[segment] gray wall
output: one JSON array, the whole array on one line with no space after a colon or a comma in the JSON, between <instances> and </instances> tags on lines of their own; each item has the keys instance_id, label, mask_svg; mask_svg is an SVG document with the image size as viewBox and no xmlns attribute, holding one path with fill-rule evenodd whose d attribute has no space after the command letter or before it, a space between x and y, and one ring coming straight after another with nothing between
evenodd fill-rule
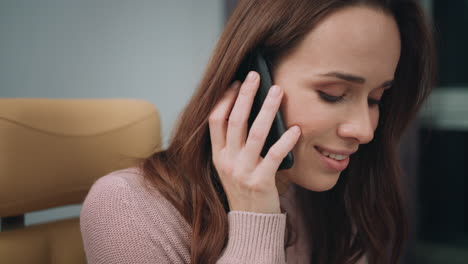
<instances>
[{"instance_id":1,"label":"gray wall","mask_svg":"<svg viewBox=\"0 0 468 264\"><path fill-rule=\"evenodd\" d=\"M191 95L204 70L210 54L223 27L224 19L224 1L214 0L1 0L0 5L0 97L91 98L139 98L149 100L160 110L162 122L163 142L166 147L168 136L178 115ZM28 214L25 223L30 224L56 218L72 216L79 214L80 206L74 206Z\"/></svg>"}]
</instances>

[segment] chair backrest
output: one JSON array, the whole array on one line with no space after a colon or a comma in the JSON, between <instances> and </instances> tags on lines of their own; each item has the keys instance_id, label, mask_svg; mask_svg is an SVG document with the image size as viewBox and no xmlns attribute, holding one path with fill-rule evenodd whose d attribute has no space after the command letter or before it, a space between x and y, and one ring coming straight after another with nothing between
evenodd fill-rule
<instances>
[{"instance_id":1,"label":"chair backrest","mask_svg":"<svg viewBox=\"0 0 468 264\"><path fill-rule=\"evenodd\" d=\"M24 227L24 213L65 205L77 204L82 202L92 184L100 177L112 171L133 166L138 159L146 157L161 148L160 121L158 112L153 105L143 100L117 99L48 99L2 98L0 102L0 216L2 220L2 232L0 232L0 263L85 263L79 227L78 219L64 220L50 223Z\"/></svg>"}]
</instances>

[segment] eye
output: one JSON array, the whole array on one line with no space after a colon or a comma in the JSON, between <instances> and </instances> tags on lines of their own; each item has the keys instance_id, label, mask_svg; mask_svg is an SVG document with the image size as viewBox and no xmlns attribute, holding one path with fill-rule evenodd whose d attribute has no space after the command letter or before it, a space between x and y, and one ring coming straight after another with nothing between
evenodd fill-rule
<instances>
[{"instance_id":1,"label":"eye","mask_svg":"<svg viewBox=\"0 0 468 264\"><path fill-rule=\"evenodd\" d=\"M326 102L331 103L335 103L340 102L344 100L344 95L340 96L333 96L325 93L321 91L317 92L319 93L320 98Z\"/></svg>"},{"instance_id":2,"label":"eye","mask_svg":"<svg viewBox=\"0 0 468 264\"><path fill-rule=\"evenodd\" d=\"M376 106L380 108L384 105L383 104L381 100L380 100L369 98L368 101L369 106L374 107Z\"/></svg>"}]
</instances>

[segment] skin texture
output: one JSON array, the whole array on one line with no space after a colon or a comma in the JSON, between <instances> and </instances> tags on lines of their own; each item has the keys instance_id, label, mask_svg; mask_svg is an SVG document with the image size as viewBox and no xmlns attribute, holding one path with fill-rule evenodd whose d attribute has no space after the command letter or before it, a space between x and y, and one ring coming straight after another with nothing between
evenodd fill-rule
<instances>
[{"instance_id":1,"label":"skin texture","mask_svg":"<svg viewBox=\"0 0 468 264\"><path fill-rule=\"evenodd\" d=\"M334 187L342 171L332 170L324 164L322 154L316 150L316 146L327 149L356 152L361 144L365 144L371 141L379 120L379 107L373 100L380 100L383 94L392 85L386 82L393 80L400 54L400 38L398 28L393 18L379 10L362 6L344 8L329 15L318 24L293 51L282 57L273 72L275 83L280 86L284 93L281 104L281 108L287 128L298 124L302 132L298 142L294 147L295 162L292 168L277 173L277 187L280 194L285 188L285 182L291 181L304 188L314 191L325 191ZM332 74L326 75L332 72L344 73L362 77L364 81L356 82L343 79ZM337 102L328 102L323 98L323 94L336 97L344 96Z\"/></svg>"},{"instance_id":2,"label":"skin texture","mask_svg":"<svg viewBox=\"0 0 468 264\"><path fill-rule=\"evenodd\" d=\"M377 10L366 7L351 7L332 13L314 28L296 48L278 61L272 73L276 84L271 89L259 113L247 135L247 122L253 101L259 85L259 75L252 71L243 83L235 82L216 105L210 115L209 124L214 164L224 188L232 211L246 211L262 213L280 213L279 197L287 188L287 182L291 181L304 188L314 191L323 191L331 189L336 183L344 166L338 169L331 166L333 160L322 155L315 147L326 148L333 152L356 152L361 144L365 144L371 141L378 122L379 108L375 102L381 98L389 83L393 78L400 54L400 40L397 26L392 18ZM288 129L262 159L260 153L275 115L280 107ZM295 162L292 168L278 173L277 170L282 160L291 149L295 155Z\"/></svg>"}]
</instances>

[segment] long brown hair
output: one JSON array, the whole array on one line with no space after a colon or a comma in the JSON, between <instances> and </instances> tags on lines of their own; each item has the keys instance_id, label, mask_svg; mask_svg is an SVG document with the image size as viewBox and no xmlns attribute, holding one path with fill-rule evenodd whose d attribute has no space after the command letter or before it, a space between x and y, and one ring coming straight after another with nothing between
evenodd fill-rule
<instances>
[{"instance_id":1,"label":"long brown hair","mask_svg":"<svg viewBox=\"0 0 468 264\"><path fill-rule=\"evenodd\" d=\"M229 209L225 194L212 161L208 119L210 112L232 82L239 67L251 51L261 46L265 56L273 63L283 55L295 47L304 37L323 17L340 8L352 5L368 5L394 17L399 27L402 46L400 59L396 70L394 87L384 95L378 127L372 142L361 147L352 159L349 168L343 172L336 186L328 192L317 193L298 188L303 209L311 225L310 235L313 239L312 251L313 263L355 263L363 254L367 254L370 263L397 263L401 254L407 231L407 225L399 183L400 171L397 153L398 144L404 130L428 95L434 82L435 69L433 40L430 27L425 19L423 12L415 1L367 0L241 0L231 16L220 38L198 87L179 118L167 149L156 153L139 164L146 178L173 204L192 227L191 242L191 263L215 263L226 244L228 235L227 213ZM315 204L313 208L305 204Z\"/></svg>"}]
</instances>

